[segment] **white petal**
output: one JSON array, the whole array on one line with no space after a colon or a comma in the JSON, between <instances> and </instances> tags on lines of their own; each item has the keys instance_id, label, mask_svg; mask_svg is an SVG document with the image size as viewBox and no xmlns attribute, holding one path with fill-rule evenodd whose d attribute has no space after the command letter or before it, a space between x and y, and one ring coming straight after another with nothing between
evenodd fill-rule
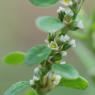
<instances>
[{"instance_id":1,"label":"white petal","mask_svg":"<svg viewBox=\"0 0 95 95\"><path fill-rule=\"evenodd\" d=\"M62 35L61 34L60 41L65 42L70 40L70 37L67 35L64 36Z\"/></svg>"},{"instance_id":2,"label":"white petal","mask_svg":"<svg viewBox=\"0 0 95 95\"><path fill-rule=\"evenodd\" d=\"M40 80L40 78L36 76L33 76L33 80L36 81Z\"/></svg>"},{"instance_id":3,"label":"white petal","mask_svg":"<svg viewBox=\"0 0 95 95\"><path fill-rule=\"evenodd\" d=\"M59 64L66 64L66 61L63 61Z\"/></svg>"},{"instance_id":4,"label":"white petal","mask_svg":"<svg viewBox=\"0 0 95 95\"><path fill-rule=\"evenodd\" d=\"M59 7L57 11L57 13L64 12L66 10L62 7Z\"/></svg>"},{"instance_id":5,"label":"white petal","mask_svg":"<svg viewBox=\"0 0 95 95\"><path fill-rule=\"evenodd\" d=\"M82 21L80 21L82 20L78 21L77 26L78 28L83 29L84 29L84 26Z\"/></svg>"},{"instance_id":6,"label":"white petal","mask_svg":"<svg viewBox=\"0 0 95 95\"><path fill-rule=\"evenodd\" d=\"M62 56L67 56L67 52L66 51L62 51Z\"/></svg>"},{"instance_id":7,"label":"white petal","mask_svg":"<svg viewBox=\"0 0 95 95\"><path fill-rule=\"evenodd\" d=\"M75 40L71 40L69 43L72 47L76 47L76 41Z\"/></svg>"},{"instance_id":8,"label":"white petal","mask_svg":"<svg viewBox=\"0 0 95 95\"><path fill-rule=\"evenodd\" d=\"M59 84L62 77L60 75L56 75L55 77L55 81L54 82L53 81L54 85L58 85Z\"/></svg>"},{"instance_id":9,"label":"white petal","mask_svg":"<svg viewBox=\"0 0 95 95\"><path fill-rule=\"evenodd\" d=\"M68 41L70 38L67 34L66 36L65 34L64 39Z\"/></svg>"},{"instance_id":10,"label":"white petal","mask_svg":"<svg viewBox=\"0 0 95 95\"><path fill-rule=\"evenodd\" d=\"M34 73L38 73L40 69L38 68L40 67L38 67L34 69Z\"/></svg>"},{"instance_id":11,"label":"white petal","mask_svg":"<svg viewBox=\"0 0 95 95\"><path fill-rule=\"evenodd\" d=\"M65 11L66 15L70 16L74 16L74 15L73 11L69 8L65 8L67 9Z\"/></svg>"},{"instance_id":12,"label":"white petal","mask_svg":"<svg viewBox=\"0 0 95 95\"><path fill-rule=\"evenodd\" d=\"M31 80L29 81L30 85L34 85L34 80Z\"/></svg>"}]
</instances>

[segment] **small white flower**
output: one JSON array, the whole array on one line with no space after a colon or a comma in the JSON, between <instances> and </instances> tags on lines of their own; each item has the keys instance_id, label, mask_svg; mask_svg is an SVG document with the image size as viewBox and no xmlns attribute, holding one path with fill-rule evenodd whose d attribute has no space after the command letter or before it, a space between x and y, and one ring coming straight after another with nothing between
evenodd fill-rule
<instances>
[{"instance_id":1,"label":"small white flower","mask_svg":"<svg viewBox=\"0 0 95 95\"><path fill-rule=\"evenodd\" d=\"M38 67L34 69L34 73L38 73L40 71L39 67Z\"/></svg>"},{"instance_id":2,"label":"small white flower","mask_svg":"<svg viewBox=\"0 0 95 95\"><path fill-rule=\"evenodd\" d=\"M59 75L55 75L55 79L53 83L55 84L53 85L58 85L59 84L62 77Z\"/></svg>"},{"instance_id":3,"label":"small white flower","mask_svg":"<svg viewBox=\"0 0 95 95\"><path fill-rule=\"evenodd\" d=\"M82 0L74 0L74 2L79 4L81 1Z\"/></svg>"},{"instance_id":4,"label":"small white flower","mask_svg":"<svg viewBox=\"0 0 95 95\"><path fill-rule=\"evenodd\" d=\"M62 35L61 34L60 41L65 42L70 40L70 37L67 35L64 36Z\"/></svg>"},{"instance_id":5,"label":"small white flower","mask_svg":"<svg viewBox=\"0 0 95 95\"><path fill-rule=\"evenodd\" d=\"M74 13L73 12L70 8L66 8L65 10L65 14L72 17L73 15L74 17Z\"/></svg>"},{"instance_id":6,"label":"small white flower","mask_svg":"<svg viewBox=\"0 0 95 95\"><path fill-rule=\"evenodd\" d=\"M60 0L62 1L60 2L66 6L72 6L73 4L72 0Z\"/></svg>"},{"instance_id":7,"label":"small white flower","mask_svg":"<svg viewBox=\"0 0 95 95\"><path fill-rule=\"evenodd\" d=\"M84 26L82 21L80 21L82 20L78 21L77 26L79 29L84 29Z\"/></svg>"},{"instance_id":8,"label":"small white flower","mask_svg":"<svg viewBox=\"0 0 95 95\"><path fill-rule=\"evenodd\" d=\"M69 43L72 47L76 47L76 41L75 40L71 40Z\"/></svg>"},{"instance_id":9,"label":"small white flower","mask_svg":"<svg viewBox=\"0 0 95 95\"><path fill-rule=\"evenodd\" d=\"M30 85L34 85L34 80L31 80L29 81Z\"/></svg>"},{"instance_id":10,"label":"small white flower","mask_svg":"<svg viewBox=\"0 0 95 95\"><path fill-rule=\"evenodd\" d=\"M62 51L62 53L61 53L63 57L66 56L67 56L67 52L66 51Z\"/></svg>"},{"instance_id":11,"label":"small white flower","mask_svg":"<svg viewBox=\"0 0 95 95\"><path fill-rule=\"evenodd\" d=\"M50 82L54 83L52 85L52 87L54 87L59 84L62 77L61 76L56 74L52 72L48 72L48 74L47 75L49 80L54 80Z\"/></svg>"},{"instance_id":12,"label":"small white flower","mask_svg":"<svg viewBox=\"0 0 95 95\"><path fill-rule=\"evenodd\" d=\"M63 61L59 64L66 64L66 61Z\"/></svg>"},{"instance_id":13,"label":"small white flower","mask_svg":"<svg viewBox=\"0 0 95 95\"><path fill-rule=\"evenodd\" d=\"M51 41L50 45L49 43L48 46L49 47L54 50L58 50L59 48L56 42L55 41Z\"/></svg>"},{"instance_id":14,"label":"small white flower","mask_svg":"<svg viewBox=\"0 0 95 95\"><path fill-rule=\"evenodd\" d=\"M40 78L36 76L33 76L33 80L36 81L40 80Z\"/></svg>"},{"instance_id":15,"label":"small white flower","mask_svg":"<svg viewBox=\"0 0 95 95\"><path fill-rule=\"evenodd\" d=\"M62 7L59 7L57 11L57 13L64 12L66 10Z\"/></svg>"}]
</instances>

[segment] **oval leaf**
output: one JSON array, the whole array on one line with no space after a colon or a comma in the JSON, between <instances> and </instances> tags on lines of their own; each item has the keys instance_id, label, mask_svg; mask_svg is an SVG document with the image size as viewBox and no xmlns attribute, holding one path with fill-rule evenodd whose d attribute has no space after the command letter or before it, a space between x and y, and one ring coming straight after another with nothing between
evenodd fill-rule
<instances>
[{"instance_id":1,"label":"oval leaf","mask_svg":"<svg viewBox=\"0 0 95 95\"><path fill-rule=\"evenodd\" d=\"M45 7L50 6L58 2L60 0L29 0L30 2L31 3L36 6L41 7Z\"/></svg>"},{"instance_id":2,"label":"oval leaf","mask_svg":"<svg viewBox=\"0 0 95 95\"><path fill-rule=\"evenodd\" d=\"M4 94L5 95L18 95L18 93L28 87L30 87L29 81L22 81L17 83L12 85Z\"/></svg>"},{"instance_id":3,"label":"oval leaf","mask_svg":"<svg viewBox=\"0 0 95 95\"><path fill-rule=\"evenodd\" d=\"M25 53L16 51L17 52L13 52L9 54L6 56L5 55L4 61L5 63L12 64L20 64L24 63L25 59Z\"/></svg>"},{"instance_id":4,"label":"oval leaf","mask_svg":"<svg viewBox=\"0 0 95 95\"><path fill-rule=\"evenodd\" d=\"M60 83L61 86L70 87L71 88L82 89L86 89L88 86L88 81L82 77L80 76L79 78L72 80L68 80L63 78Z\"/></svg>"},{"instance_id":5,"label":"oval leaf","mask_svg":"<svg viewBox=\"0 0 95 95\"><path fill-rule=\"evenodd\" d=\"M52 70L56 73L59 74L65 79L75 79L79 77L79 74L75 68L68 64L55 64L52 66Z\"/></svg>"},{"instance_id":6,"label":"oval leaf","mask_svg":"<svg viewBox=\"0 0 95 95\"><path fill-rule=\"evenodd\" d=\"M29 50L26 56L26 60L25 63L28 64L40 64L41 63L48 58L49 55L51 54L52 50L45 45L43 44L41 45L39 45L35 46Z\"/></svg>"},{"instance_id":7,"label":"oval leaf","mask_svg":"<svg viewBox=\"0 0 95 95\"><path fill-rule=\"evenodd\" d=\"M49 16L44 16L39 18L38 18L36 22L38 28L45 32L48 32L49 33L58 31L64 27L63 23L62 23L56 18Z\"/></svg>"}]
</instances>

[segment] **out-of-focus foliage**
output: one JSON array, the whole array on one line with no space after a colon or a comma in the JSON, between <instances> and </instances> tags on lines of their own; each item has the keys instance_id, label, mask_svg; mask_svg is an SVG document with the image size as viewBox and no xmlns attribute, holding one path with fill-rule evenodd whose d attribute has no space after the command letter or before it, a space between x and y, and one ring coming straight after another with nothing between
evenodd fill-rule
<instances>
[{"instance_id":1,"label":"out-of-focus foliage","mask_svg":"<svg viewBox=\"0 0 95 95\"><path fill-rule=\"evenodd\" d=\"M4 94L5 95L16 95L21 91L27 88L28 87L29 88L30 87L29 82L30 81L23 81L19 82L15 84L14 84L9 88L7 90Z\"/></svg>"},{"instance_id":2,"label":"out-of-focus foliage","mask_svg":"<svg viewBox=\"0 0 95 95\"><path fill-rule=\"evenodd\" d=\"M44 0L29 0L29 3L30 1L33 5L41 7L45 7L50 6L58 2L60 0L46 0L48 1Z\"/></svg>"},{"instance_id":3,"label":"out-of-focus foliage","mask_svg":"<svg viewBox=\"0 0 95 95\"><path fill-rule=\"evenodd\" d=\"M5 63L10 64L23 64L25 60L25 53L24 52L20 52L16 51L18 52L13 52L9 54L6 56L5 55L4 61Z\"/></svg>"}]
</instances>

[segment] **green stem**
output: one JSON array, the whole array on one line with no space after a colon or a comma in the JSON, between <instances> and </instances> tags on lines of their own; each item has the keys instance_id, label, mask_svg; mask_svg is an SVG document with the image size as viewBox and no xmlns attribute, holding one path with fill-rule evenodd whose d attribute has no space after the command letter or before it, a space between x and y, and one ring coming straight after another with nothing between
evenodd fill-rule
<instances>
[{"instance_id":1,"label":"green stem","mask_svg":"<svg viewBox=\"0 0 95 95\"><path fill-rule=\"evenodd\" d=\"M46 95L47 92L40 90L38 90L39 95Z\"/></svg>"}]
</instances>

